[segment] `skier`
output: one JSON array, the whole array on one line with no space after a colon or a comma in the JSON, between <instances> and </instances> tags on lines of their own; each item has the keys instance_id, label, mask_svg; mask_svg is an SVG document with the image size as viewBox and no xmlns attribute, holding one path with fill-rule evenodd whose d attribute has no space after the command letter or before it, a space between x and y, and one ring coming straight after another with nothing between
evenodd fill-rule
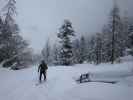
<instances>
[{"instance_id":1,"label":"skier","mask_svg":"<svg viewBox=\"0 0 133 100\"><path fill-rule=\"evenodd\" d=\"M46 72L48 68L47 65L44 60L42 60L40 65L38 67L38 72L40 73L39 78L39 82L41 82L42 76L43 74L44 78L44 82L46 79Z\"/></svg>"}]
</instances>

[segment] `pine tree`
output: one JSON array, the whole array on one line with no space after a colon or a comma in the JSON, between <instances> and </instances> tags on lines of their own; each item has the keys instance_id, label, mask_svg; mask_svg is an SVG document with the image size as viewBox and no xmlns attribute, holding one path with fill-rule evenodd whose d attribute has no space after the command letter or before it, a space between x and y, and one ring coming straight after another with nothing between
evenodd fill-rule
<instances>
[{"instance_id":1,"label":"pine tree","mask_svg":"<svg viewBox=\"0 0 133 100\"><path fill-rule=\"evenodd\" d=\"M64 20L64 22L60 29L58 34L58 38L60 38L60 42L61 46L60 55L59 53L60 57L60 64L65 65L71 65L73 61L73 54L72 50L73 46L72 48L72 42L71 37L74 36L74 31L72 25L72 23L68 20Z\"/></svg>"},{"instance_id":2,"label":"pine tree","mask_svg":"<svg viewBox=\"0 0 133 100\"><path fill-rule=\"evenodd\" d=\"M130 47L130 43L129 34L130 33L129 30L129 19L127 15L127 14L126 12L124 18L122 18L123 30L123 34L124 32L123 36L124 40L123 38L125 44L125 48L129 48Z\"/></svg>"},{"instance_id":3,"label":"pine tree","mask_svg":"<svg viewBox=\"0 0 133 100\"><path fill-rule=\"evenodd\" d=\"M106 47L103 47L107 49L105 49L105 53L104 53L107 59L107 61L111 61L112 65L116 59L124 55L124 53L123 55L125 49L124 47L125 43L124 42L124 37L123 39L124 35L122 21L120 16L120 12L118 6L115 4L110 14L110 19L108 25L107 23L107 27L106 25L103 32L104 36L105 34L104 38L105 36L105 41L103 42L105 42L104 46Z\"/></svg>"},{"instance_id":4,"label":"pine tree","mask_svg":"<svg viewBox=\"0 0 133 100\"><path fill-rule=\"evenodd\" d=\"M129 40L128 44L129 42L129 47L130 51L129 52L132 56L133 54L133 20L131 18L130 21L128 31L128 35L129 33L128 38L128 42Z\"/></svg>"},{"instance_id":5,"label":"pine tree","mask_svg":"<svg viewBox=\"0 0 133 100\"><path fill-rule=\"evenodd\" d=\"M1 15L0 18L0 56L1 54L0 58L0 62L2 62L4 58L3 57L3 50L2 50L4 45L3 42L3 36L2 32L3 28L3 21Z\"/></svg>"},{"instance_id":6,"label":"pine tree","mask_svg":"<svg viewBox=\"0 0 133 100\"><path fill-rule=\"evenodd\" d=\"M85 36L81 36L80 41L80 47L79 52L80 56L79 59L79 63L84 63L82 62L86 61L87 56L86 58L87 49L86 51L87 48L86 45L86 41L84 37Z\"/></svg>"},{"instance_id":7,"label":"pine tree","mask_svg":"<svg viewBox=\"0 0 133 100\"><path fill-rule=\"evenodd\" d=\"M0 52L2 52L2 56L1 59L2 57L1 61L5 60L3 59L8 59L12 57L14 54L15 56L16 51L14 51L15 46L16 45L12 43L15 41L14 37L18 32L19 30L17 24L15 24L15 22L13 18L14 15L16 10L15 7L15 3L17 3L13 0L9 0L8 2L7 0L7 4L4 6L3 10L4 14L4 18L3 19L1 18L2 25L1 28L1 42L0 44L2 45L2 49L1 47Z\"/></svg>"},{"instance_id":8,"label":"pine tree","mask_svg":"<svg viewBox=\"0 0 133 100\"><path fill-rule=\"evenodd\" d=\"M96 64L100 64L102 60L101 58L102 56L101 57L102 53L102 40L101 35L102 34L98 33L96 35L96 41L95 50L96 54L95 52L96 56Z\"/></svg>"},{"instance_id":9,"label":"pine tree","mask_svg":"<svg viewBox=\"0 0 133 100\"><path fill-rule=\"evenodd\" d=\"M80 44L79 39L77 39L73 41L73 58L74 62L72 63L77 64L81 63L80 62L80 52L79 54L80 50Z\"/></svg>"},{"instance_id":10,"label":"pine tree","mask_svg":"<svg viewBox=\"0 0 133 100\"><path fill-rule=\"evenodd\" d=\"M52 55L52 63L55 65L59 65L59 46L58 48L57 44L54 44L52 52L53 57Z\"/></svg>"},{"instance_id":11,"label":"pine tree","mask_svg":"<svg viewBox=\"0 0 133 100\"><path fill-rule=\"evenodd\" d=\"M87 50L87 61L91 63L96 62L96 51L95 53L96 49L95 51L96 47L95 49L96 44L96 40L94 35L90 37L89 36L87 40L88 40L87 44L88 42Z\"/></svg>"},{"instance_id":12,"label":"pine tree","mask_svg":"<svg viewBox=\"0 0 133 100\"><path fill-rule=\"evenodd\" d=\"M46 43L44 49L43 47L42 54L43 58L47 64L50 64L51 62L51 47L49 42L49 38Z\"/></svg>"},{"instance_id":13,"label":"pine tree","mask_svg":"<svg viewBox=\"0 0 133 100\"><path fill-rule=\"evenodd\" d=\"M0 37L2 41L1 40L0 45L2 45L2 48L0 48L0 53L2 53L1 58L0 56L1 60L0 58L1 63L3 60L4 62L3 66L5 67L9 67L15 63L17 64L15 65L22 65L21 60L21 58L25 56L24 55L22 56L22 55L26 50L28 45L27 41L26 41L22 38L23 37L19 35L19 30L20 32L18 25L16 23L14 18L16 14L16 6L15 8L16 1L14 0L8 0L6 3L6 4L3 9L4 15L2 21L1 35L1 37ZM27 54L29 54L28 52Z\"/></svg>"}]
</instances>

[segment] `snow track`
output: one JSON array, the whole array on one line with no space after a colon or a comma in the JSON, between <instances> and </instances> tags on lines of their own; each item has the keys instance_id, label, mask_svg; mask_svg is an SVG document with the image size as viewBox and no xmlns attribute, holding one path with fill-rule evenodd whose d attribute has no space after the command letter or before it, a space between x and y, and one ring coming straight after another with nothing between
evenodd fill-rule
<instances>
[{"instance_id":1,"label":"snow track","mask_svg":"<svg viewBox=\"0 0 133 100\"><path fill-rule=\"evenodd\" d=\"M114 66L107 64L100 65L98 66L87 64L80 65L76 65L72 67L59 66L57 67L49 67L47 74L48 75L47 80L47 81L37 86L35 85L38 81L37 66L36 66L26 69L15 71L7 69L1 68L0 69L0 100L132 100L133 96L132 94L133 92L133 86L132 67L133 63L129 63L127 64L117 64ZM73 80L82 73L87 73L85 72L90 72L92 75L91 79L107 79L111 80L115 78L113 77L118 77L114 79L117 80L121 81L120 82L116 84L111 84L92 82L90 83L78 84Z\"/></svg>"}]
</instances>

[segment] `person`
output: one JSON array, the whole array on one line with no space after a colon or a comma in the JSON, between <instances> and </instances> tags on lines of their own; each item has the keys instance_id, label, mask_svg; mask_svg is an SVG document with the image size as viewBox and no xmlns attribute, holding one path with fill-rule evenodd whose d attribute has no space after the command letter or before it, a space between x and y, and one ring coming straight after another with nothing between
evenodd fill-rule
<instances>
[{"instance_id":1,"label":"person","mask_svg":"<svg viewBox=\"0 0 133 100\"><path fill-rule=\"evenodd\" d=\"M46 72L48 68L47 65L44 60L42 60L40 65L38 66L39 78L39 82L41 82L42 76L43 74L44 78L44 82L46 79Z\"/></svg>"}]
</instances>

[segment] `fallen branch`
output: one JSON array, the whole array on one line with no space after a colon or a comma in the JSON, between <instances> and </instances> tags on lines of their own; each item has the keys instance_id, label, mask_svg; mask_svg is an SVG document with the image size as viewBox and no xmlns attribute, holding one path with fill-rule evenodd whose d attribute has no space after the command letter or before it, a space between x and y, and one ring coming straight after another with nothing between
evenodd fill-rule
<instances>
[{"instance_id":1,"label":"fallen branch","mask_svg":"<svg viewBox=\"0 0 133 100\"><path fill-rule=\"evenodd\" d=\"M86 74L81 74L79 78L80 79L75 80L79 83L92 82L98 82L107 83L114 84L118 82L116 81L112 81L100 80L91 80L90 78L90 74L88 73Z\"/></svg>"}]
</instances>

